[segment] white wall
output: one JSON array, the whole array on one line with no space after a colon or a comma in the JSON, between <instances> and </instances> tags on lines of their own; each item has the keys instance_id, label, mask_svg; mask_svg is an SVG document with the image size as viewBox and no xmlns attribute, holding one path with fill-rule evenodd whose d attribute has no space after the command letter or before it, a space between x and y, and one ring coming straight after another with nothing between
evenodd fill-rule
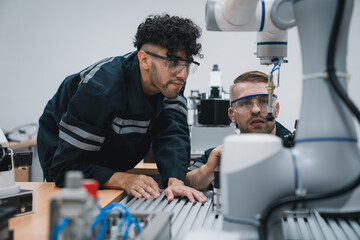
<instances>
[{"instance_id":1,"label":"white wall","mask_svg":"<svg viewBox=\"0 0 360 240\"><path fill-rule=\"evenodd\" d=\"M46 103L53 95L61 82L66 76L79 71L99 60L108 56L121 55L134 50L132 43L137 27L149 14L156 14L165 12L191 18L202 27L203 31L202 39L204 59L200 60L201 65L196 74L189 77L185 96L190 96L190 89L199 89L202 93L208 90L209 74L213 64L218 64L223 73L223 85L226 90L236 76L246 71L253 70L270 71L272 67L260 66L259 61L253 54L256 48L256 33L222 32L208 32L205 27L205 8L206 0L184 0L180 1L170 0L134 0L130 1L114 0L83 0L79 1L67 0L0 0L0 127L8 131L22 124L36 122L41 114ZM282 66L280 88L276 90L280 101L281 109L279 119L288 129L293 129L294 120L299 117L301 93L302 89L301 76L302 65L297 30L294 28L289 31L288 56L289 63ZM360 93L359 71L360 65L358 59L359 54L360 28L354 25L360 23L360 2L355 0L355 6L350 31L348 58L348 71L352 76L349 86L349 92L356 103L360 107Z\"/></svg>"}]
</instances>

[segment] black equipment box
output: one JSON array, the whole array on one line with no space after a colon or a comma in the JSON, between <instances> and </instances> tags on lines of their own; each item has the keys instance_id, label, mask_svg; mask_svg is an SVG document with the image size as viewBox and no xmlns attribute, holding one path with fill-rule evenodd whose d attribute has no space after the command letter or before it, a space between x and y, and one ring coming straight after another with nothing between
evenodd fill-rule
<instances>
[{"instance_id":1,"label":"black equipment box","mask_svg":"<svg viewBox=\"0 0 360 240\"><path fill-rule=\"evenodd\" d=\"M0 207L11 207L16 208L16 216L33 212L33 190L29 190L21 189L19 193L11 194L3 196L0 196Z\"/></svg>"},{"instance_id":2,"label":"black equipment box","mask_svg":"<svg viewBox=\"0 0 360 240\"><path fill-rule=\"evenodd\" d=\"M229 125L231 121L228 116L229 100L227 99L218 99L215 98L211 99L201 99L201 102L199 106L198 113L198 122L199 124L208 125Z\"/></svg>"}]
</instances>

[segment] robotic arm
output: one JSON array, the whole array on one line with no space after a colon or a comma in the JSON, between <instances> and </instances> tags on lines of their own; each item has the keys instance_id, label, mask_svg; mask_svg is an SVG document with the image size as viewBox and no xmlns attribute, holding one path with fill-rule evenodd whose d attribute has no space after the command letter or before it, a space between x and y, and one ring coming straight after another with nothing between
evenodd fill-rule
<instances>
[{"instance_id":1,"label":"robotic arm","mask_svg":"<svg viewBox=\"0 0 360 240\"><path fill-rule=\"evenodd\" d=\"M287 29L291 27L295 26L295 19L293 13L293 7L290 1L281 2L272 0L265 1L243 0L220 0L216 1L208 1L206 7L206 26L209 31L254 31L258 32L257 39L258 39L257 48L257 57L260 58L260 64L266 65L275 64L278 60L281 62L286 62L285 58L287 55Z\"/></svg>"},{"instance_id":2,"label":"robotic arm","mask_svg":"<svg viewBox=\"0 0 360 240\"><path fill-rule=\"evenodd\" d=\"M300 120L295 139L295 147L291 149L283 149L279 140L274 136L250 135L251 134L227 137L224 142L221 170L222 210L224 221L224 229L229 230L242 231L242 236L249 238L267 237L258 233L258 228L263 229L271 209L285 198L294 200L322 200L308 203L305 208L340 209L355 196L351 190L359 184L360 156L351 111L360 120L359 111L351 104L346 95L346 57L348 29L354 0L343 1L329 0L308 1L304 0L247 1L235 0L224 1L208 1L206 13L208 30L233 31L267 31L276 34L296 23L298 28L303 58L303 93ZM267 45L268 54L261 63L274 64L273 58L280 61L285 57L277 43ZM336 91L344 94L335 95ZM258 57L260 52L258 43ZM264 55L260 54L260 60ZM325 199L330 196L334 198Z\"/></svg>"},{"instance_id":3,"label":"robotic arm","mask_svg":"<svg viewBox=\"0 0 360 240\"><path fill-rule=\"evenodd\" d=\"M260 58L260 64L265 65L274 65L273 69L270 73L267 87L269 95L269 99L267 121L274 121L273 110L273 103L272 95L275 89L279 84L280 67L282 63L286 63L287 49L287 29L292 27L296 24L291 1L278 1L270 0L266 1L242 0L220 0L218 1L208 1L206 7L206 15L207 29L214 31L257 31L257 57ZM275 86L273 79L273 73L278 69L278 80Z\"/></svg>"}]
</instances>

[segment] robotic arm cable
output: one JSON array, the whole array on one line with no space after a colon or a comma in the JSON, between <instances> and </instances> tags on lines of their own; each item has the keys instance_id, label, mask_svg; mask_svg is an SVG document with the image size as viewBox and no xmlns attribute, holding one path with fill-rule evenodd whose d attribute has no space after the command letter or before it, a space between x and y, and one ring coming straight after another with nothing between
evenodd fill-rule
<instances>
[{"instance_id":1,"label":"robotic arm cable","mask_svg":"<svg viewBox=\"0 0 360 240\"><path fill-rule=\"evenodd\" d=\"M281 63L280 58L277 58L277 62L275 63L273 68L270 73L268 79L268 84L266 85L268 92L268 103L267 110L268 114L266 116L267 121L272 121L276 118L273 115L273 98L272 98L274 91L275 88L279 86L279 82L280 70ZM277 85L275 86L273 79L273 73L277 70L278 70Z\"/></svg>"}]
</instances>

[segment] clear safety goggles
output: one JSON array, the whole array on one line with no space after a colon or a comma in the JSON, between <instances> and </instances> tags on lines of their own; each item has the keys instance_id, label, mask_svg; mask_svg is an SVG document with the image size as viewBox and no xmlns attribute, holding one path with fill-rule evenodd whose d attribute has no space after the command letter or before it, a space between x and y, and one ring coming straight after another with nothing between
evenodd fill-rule
<instances>
[{"instance_id":1,"label":"clear safety goggles","mask_svg":"<svg viewBox=\"0 0 360 240\"><path fill-rule=\"evenodd\" d=\"M169 71L175 74L181 73L180 72L184 69L186 69L187 74L191 74L195 73L200 63L197 62L192 60L187 60L176 56L172 57L167 57L161 56L151 52L147 51L144 51L148 54L152 56L166 61L167 65L166 66Z\"/></svg>"},{"instance_id":2,"label":"clear safety goggles","mask_svg":"<svg viewBox=\"0 0 360 240\"><path fill-rule=\"evenodd\" d=\"M231 105L236 111L241 112L245 112L249 111L253 108L255 103L256 103L260 110L262 111L266 111L269 101L269 94L259 94L255 95L250 95L236 99L232 101L231 100ZM274 105L275 103L278 95L272 94L272 101Z\"/></svg>"}]
</instances>

